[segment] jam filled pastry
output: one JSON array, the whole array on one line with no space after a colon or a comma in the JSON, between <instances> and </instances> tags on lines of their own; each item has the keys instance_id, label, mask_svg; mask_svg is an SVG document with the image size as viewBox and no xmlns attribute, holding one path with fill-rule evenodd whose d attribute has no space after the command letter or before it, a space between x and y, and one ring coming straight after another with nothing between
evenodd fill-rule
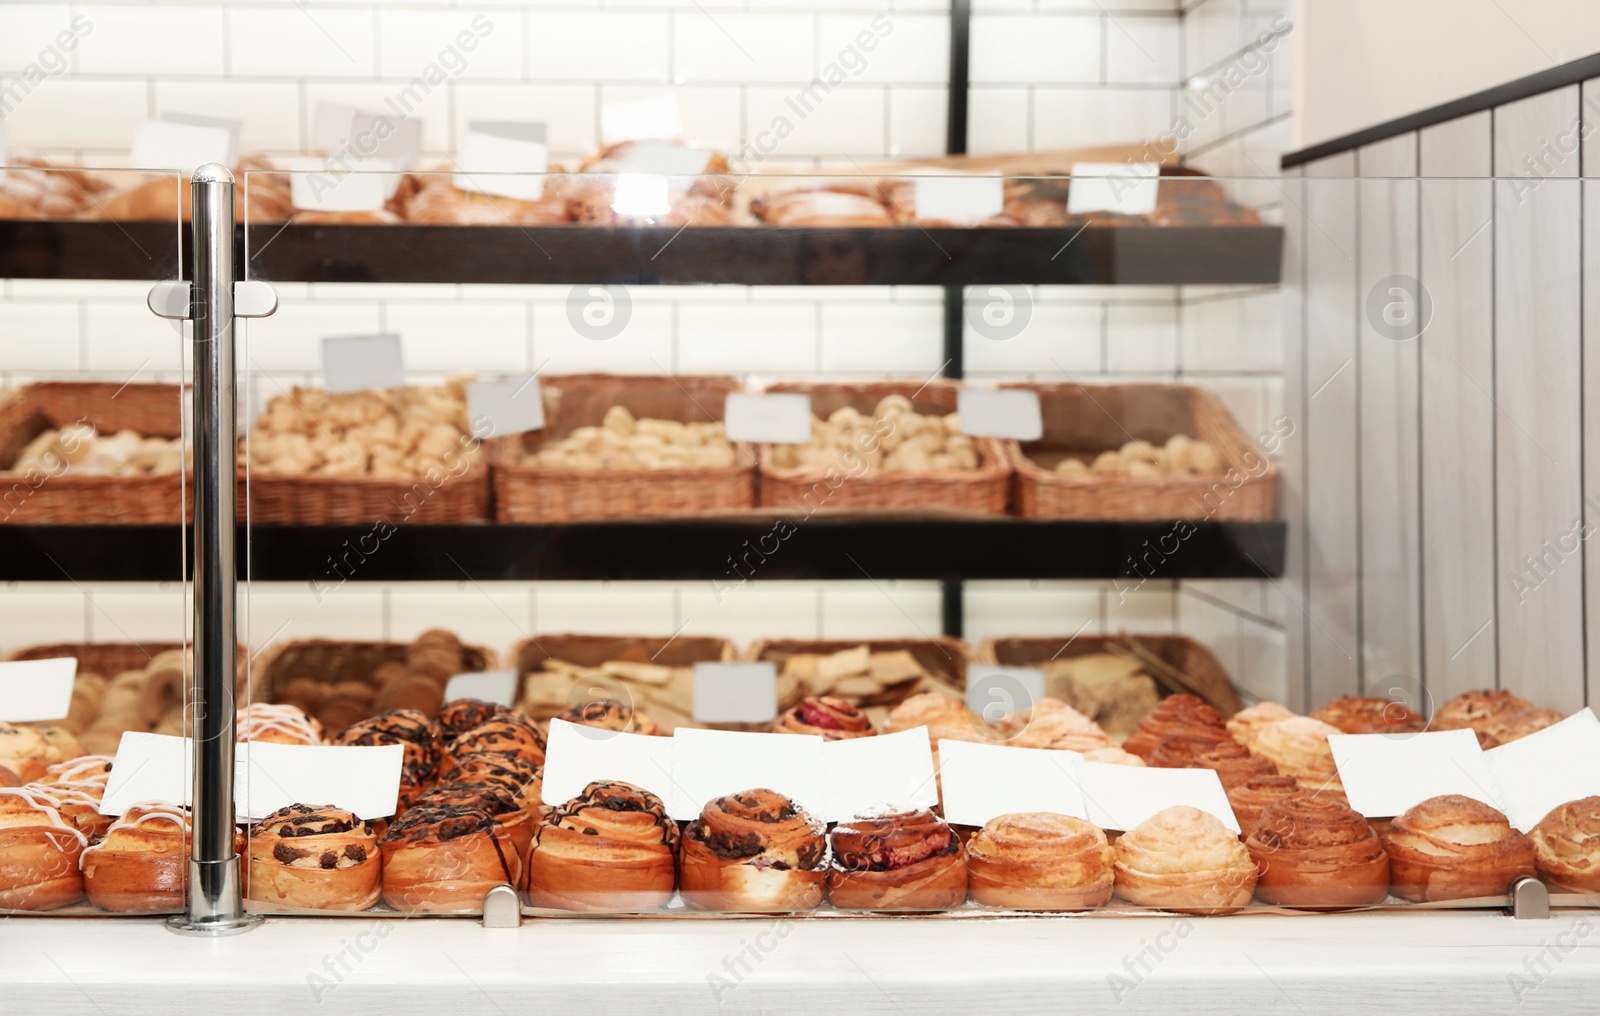
<instances>
[{"instance_id":1,"label":"jam filled pastry","mask_svg":"<svg viewBox=\"0 0 1600 1016\"><path fill-rule=\"evenodd\" d=\"M1054 813L1016 813L995 817L966 842L969 890L973 899L987 906L1023 910L1078 910L1099 907L1110 899L1113 889L1113 851L1103 831L1085 820Z\"/></svg>"},{"instance_id":2,"label":"jam filled pastry","mask_svg":"<svg viewBox=\"0 0 1600 1016\"><path fill-rule=\"evenodd\" d=\"M835 827L830 836L833 859L828 881L830 901L836 908L850 910L945 910L962 903L967 895L968 875L963 846L954 831L931 811L918 810L858 818Z\"/></svg>"},{"instance_id":3,"label":"jam filled pastry","mask_svg":"<svg viewBox=\"0 0 1600 1016\"><path fill-rule=\"evenodd\" d=\"M1461 795L1444 795L1426 799L1392 821L1382 840L1390 859L1393 892L1416 903L1506 895L1513 880L1535 874L1535 847L1530 837L1512 828L1506 817L1494 807Z\"/></svg>"},{"instance_id":4,"label":"jam filled pastry","mask_svg":"<svg viewBox=\"0 0 1600 1016\"><path fill-rule=\"evenodd\" d=\"M830 696L807 698L781 715L775 723L774 732L821 736L826 740L839 740L873 736L876 732L864 710L843 699Z\"/></svg>"},{"instance_id":5,"label":"jam filled pastry","mask_svg":"<svg viewBox=\"0 0 1600 1016\"><path fill-rule=\"evenodd\" d=\"M1390 861L1378 836L1364 818L1335 797L1302 791L1263 806L1255 829L1245 842L1260 870L1256 894L1264 901L1291 907L1350 907L1380 903L1389 895Z\"/></svg>"},{"instance_id":6,"label":"jam filled pastry","mask_svg":"<svg viewBox=\"0 0 1600 1016\"><path fill-rule=\"evenodd\" d=\"M1186 694L1175 694L1162 699L1155 709L1141 720L1122 746L1127 751L1147 760L1165 737L1173 733L1193 728L1226 732L1226 728L1219 712L1195 696Z\"/></svg>"},{"instance_id":7,"label":"jam filled pastry","mask_svg":"<svg viewBox=\"0 0 1600 1016\"><path fill-rule=\"evenodd\" d=\"M685 903L695 909L748 912L779 912L813 910L823 898L827 846L823 825L785 796L766 789L753 789L709 801L683 834L679 870L679 887Z\"/></svg>"},{"instance_id":8,"label":"jam filled pastry","mask_svg":"<svg viewBox=\"0 0 1600 1016\"><path fill-rule=\"evenodd\" d=\"M0 910L44 911L76 903L84 897L84 878L80 871L80 858L88 843L88 837L60 812L60 801L41 788L0 788Z\"/></svg>"},{"instance_id":9,"label":"jam filled pastry","mask_svg":"<svg viewBox=\"0 0 1600 1016\"><path fill-rule=\"evenodd\" d=\"M447 768L454 760L475 754L500 754L518 757L541 767L545 760L546 742L544 734L529 721L519 715L507 712L467 730L449 742L444 754L444 763Z\"/></svg>"},{"instance_id":10,"label":"jam filled pastry","mask_svg":"<svg viewBox=\"0 0 1600 1016\"><path fill-rule=\"evenodd\" d=\"M373 826L350 812L330 806L316 807L296 803L273 812L253 828L250 838L246 892L250 899L292 907L322 910L363 911L375 904L380 896L381 858Z\"/></svg>"},{"instance_id":11,"label":"jam filled pastry","mask_svg":"<svg viewBox=\"0 0 1600 1016\"><path fill-rule=\"evenodd\" d=\"M1199 915L1215 915L1235 912L1250 902L1257 883L1257 866L1240 838L1209 813L1184 805L1166 808L1118 838L1115 848L1116 895L1137 905Z\"/></svg>"},{"instance_id":12,"label":"jam filled pastry","mask_svg":"<svg viewBox=\"0 0 1600 1016\"><path fill-rule=\"evenodd\" d=\"M496 816L480 808L459 804L432 804L414 807L390 823L379 844L382 857L382 901L391 908L408 912L456 912L480 910L488 890L500 884L516 885L521 874L522 860L508 849L507 838Z\"/></svg>"},{"instance_id":13,"label":"jam filled pastry","mask_svg":"<svg viewBox=\"0 0 1600 1016\"><path fill-rule=\"evenodd\" d=\"M297 745L320 745L324 743L322 725L297 706L280 704L253 703L236 711L236 729L238 742L258 742Z\"/></svg>"},{"instance_id":14,"label":"jam filled pastry","mask_svg":"<svg viewBox=\"0 0 1600 1016\"><path fill-rule=\"evenodd\" d=\"M659 735L662 731L653 719L629 705L613 699L596 699L571 706L555 718L575 724L614 731L647 735Z\"/></svg>"},{"instance_id":15,"label":"jam filled pastry","mask_svg":"<svg viewBox=\"0 0 1600 1016\"><path fill-rule=\"evenodd\" d=\"M631 784L607 781L590 783L580 795L550 810L538 831L527 863L527 891L534 906L573 911L640 911L658 909L669 901L676 883L675 869L680 837L678 825L667 816L663 802L653 794Z\"/></svg>"},{"instance_id":16,"label":"jam filled pastry","mask_svg":"<svg viewBox=\"0 0 1600 1016\"><path fill-rule=\"evenodd\" d=\"M1424 731L1428 725L1426 719L1404 704L1387 698L1346 696L1334 700L1312 713L1312 717L1350 734L1393 733L1412 733Z\"/></svg>"},{"instance_id":17,"label":"jam filled pastry","mask_svg":"<svg viewBox=\"0 0 1600 1016\"><path fill-rule=\"evenodd\" d=\"M356 723L345 729L335 741L340 746L371 746L397 744L404 746L404 754L397 812L405 811L436 777L442 759L437 726L423 714L415 710L396 709Z\"/></svg>"},{"instance_id":18,"label":"jam filled pastry","mask_svg":"<svg viewBox=\"0 0 1600 1016\"><path fill-rule=\"evenodd\" d=\"M170 913L182 910L189 858L190 818L186 808L156 801L134 805L113 823L102 840L83 851L82 870L89 902L107 911L141 914Z\"/></svg>"},{"instance_id":19,"label":"jam filled pastry","mask_svg":"<svg viewBox=\"0 0 1600 1016\"><path fill-rule=\"evenodd\" d=\"M1600 796L1591 796L1561 805L1548 813L1532 831L1531 836L1535 850L1535 863L1539 875L1557 892L1600 894Z\"/></svg>"}]
</instances>

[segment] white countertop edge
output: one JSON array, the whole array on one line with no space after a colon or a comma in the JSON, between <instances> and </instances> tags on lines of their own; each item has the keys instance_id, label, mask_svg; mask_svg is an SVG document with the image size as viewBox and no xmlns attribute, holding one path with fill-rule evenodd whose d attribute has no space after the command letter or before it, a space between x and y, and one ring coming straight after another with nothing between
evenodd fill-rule
<instances>
[{"instance_id":1,"label":"white countertop edge","mask_svg":"<svg viewBox=\"0 0 1600 1016\"><path fill-rule=\"evenodd\" d=\"M756 919L727 921L528 920L519 930L489 930L470 919L273 919L247 934L212 940L175 937L157 919L11 918L0 921L0 1012L59 1015L219 1013L307 1013L320 1003L339 1013L437 1012L463 1016L553 1011L655 1013L972 1013L1107 1012L1134 1014L1285 1013L1313 1016L1406 1008L1419 1013L1558 1013L1569 1016L1600 1012L1600 911L1564 911L1548 921L1520 921L1492 912L1377 913L1206 919L1153 915L1130 919L869 920Z\"/></svg>"}]
</instances>

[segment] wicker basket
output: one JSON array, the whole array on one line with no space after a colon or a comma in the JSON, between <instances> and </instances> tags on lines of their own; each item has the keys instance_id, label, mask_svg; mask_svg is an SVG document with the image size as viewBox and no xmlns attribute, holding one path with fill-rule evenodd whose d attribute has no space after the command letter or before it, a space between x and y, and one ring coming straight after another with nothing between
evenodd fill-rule
<instances>
[{"instance_id":1,"label":"wicker basket","mask_svg":"<svg viewBox=\"0 0 1600 1016\"><path fill-rule=\"evenodd\" d=\"M585 667L597 667L608 662L650 663L673 668L687 668L701 662L734 662L739 656L733 642L712 636L676 636L550 635L522 640L512 649L512 663L518 674L518 700L535 720L545 721L556 712L545 703L540 709L524 703L527 676L543 669L544 660L555 659ZM619 698L652 718L666 734L680 726L693 725L692 686L677 677L665 687L637 686L637 695L621 679L597 683L576 683L563 708L595 696Z\"/></svg>"},{"instance_id":2,"label":"wicker basket","mask_svg":"<svg viewBox=\"0 0 1600 1016\"><path fill-rule=\"evenodd\" d=\"M1235 714L1242 706L1230 678L1215 657L1204 645L1186 636L1137 634L1132 638L1196 686L1197 693L1226 717ZM1085 635L1064 639L1058 636L990 638L979 645L975 658L977 662L1007 666L1033 667L1055 659L1068 659L1127 647L1122 635Z\"/></svg>"},{"instance_id":3,"label":"wicker basket","mask_svg":"<svg viewBox=\"0 0 1600 1016\"><path fill-rule=\"evenodd\" d=\"M614 518L656 518L702 516L749 509L754 503L755 459L750 445L737 444L735 465L721 468L695 467L653 469L612 468L578 469L519 464L522 452L544 442L565 438L578 427L600 425L607 410L616 404L625 407L636 417L691 422L721 422L726 396L740 387L734 378L577 375L551 379L546 392L560 391L543 431L489 440L495 496L495 517L502 522L545 523Z\"/></svg>"},{"instance_id":4,"label":"wicker basket","mask_svg":"<svg viewBox=\"0 0 1600 1016\"><path fill-rule=\"evenodd\" d=\"M760 446L760 504L764 507L795 509L807 516L819 511L879 511L924 513L942 511L965 514L1004 515L1007 509L1010 462L1000 442L986 438L974 439L980 464L973 469L886 473L879 471L848 477L834 487L825 478L840 471L809 468L784 468L775 466L772 445ZM824 418L846 405L869 415L884 396L901 395L911 399L918 414L944 415L955 411L959 386L951 382L888 381L848 383L783 382L772 385L768 390L776 392L805 392L811 396L813 415Z\"/></svg>"},{"instance_id":5,"label":"wicker basket","mask_svg":"<svg viewBox=\"0 0 1600 1016\"><path fill-rule=\"evenodd\" d=\"M373 683L373 674L381 665L392 662L404 663L411 643L380 641L369 642L310 639L286 642L266 650L253 669L252 702L278 702L286 681L295 677L306 676L330 685L345 682ZM488 649L462 643L461 648L464 666L469 673L494 669L499 659Z\"/></svg>"},{"instance_id":6,"label":"wicker basket","mask_svg":"<svg viewBox=\"0 0 1600 1016\"><path fill-rule=\"evenodd\" d=\"M27 443L43 432L83 421L105 435L129 428L146 437L174 438L180 435L180 388L174 384L124 385L94 382L40 382L20 388L0 403L0 470L9 470ZM182 477L178 473L132 476L92 476L77 474L69 467L55 475L0 472L0 523L37 524L149 524L176 523L188 515Z\"/></svg>"},{"instance_id":7,"label":"wicker basket","mask_svg":"<svg viewBox=\"0 0 1600 1016\"><path fill-rule=\"evenodd\" d=\"M1006 442L1006 451L1015 470L1016 513L1024 517L1095 520L1170 520L1263 521L1273 519L1278 469L1238 427L1216 396L1200 388L1167 384L1132 384L1087 387L1075 384L1026 383L1002 386L1037 391L1041 396L1044 436L1039 442ZM1160 444L1180 432L1215 446L1225 467L1222 474L1133 478L1117 476L1069 478L1051 470L1068 453L1093 453L1118 448L1133 438ZM1235 486L1227 482L1227 475L1243 480Z\"/></svg>"},{"instance_id":8,"label":"wicker basket","mask_svg":"<svg viewBox=\"0 0 1600 1016\"><path fill-rule=\"evenodd\" d=\"M955 691L965 688L968 664L974 660L972 649L961 640L946 636L935 636L931 638L899 639L841 639L833 640L777 639L757 641L748 649L747 658L753 661L772 661L781 669L790 656L801 654L825 655L866 645L872 653L906 650L940 683ZM917 688L906 694L914 694L918 692L941 689ZM879 703L891 706L898 703Z\"/></svg>"},{"instance_id":9,"label":"wicker basket","mask_svg":"<svg viewBox=\"0 0 1600 1016\"><path fill-rule=\"evenodd\" d=\"M109 679L124 672L145 669L156 656L168 651L185 648L181 643L152 643L141 645L130 643L68 643L32 646L15 652L9 658L14 661L66 658L76 658L79 673L94 673Z\"/></svg>"},{"instance_id":10,"label":"wicker basket","mask_svg":"<svg viewBox=\"0 0 1600 1016\"><path fill-rule=\"evenodd\" d=\"M482 460L461 476L448 475L436 488L427 479L403 480L373 477L293 476L250 472L247 497L245 472L239 474L240 493L238 518L243 522L248 505L250 524L357 524L378 522L440 524L483 521L490 519L489 468Z\"/></svg>"}]
</instances>

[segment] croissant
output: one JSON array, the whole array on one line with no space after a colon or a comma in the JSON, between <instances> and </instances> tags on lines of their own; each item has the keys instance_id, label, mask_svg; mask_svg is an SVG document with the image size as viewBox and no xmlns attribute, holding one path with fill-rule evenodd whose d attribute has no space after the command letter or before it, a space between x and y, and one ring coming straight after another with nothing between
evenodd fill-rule
<instances>
[{"instance_id":1,"label":"croissant","mask_svg":"<svg viewBox=\"0 0 1600 1016\"><path fill-rule=\"evenodd\" d=\"M774 732L817 735L827 740L839 740L872 736L876 733L869 718L863 710L843 699L830 696L805 699L779 716L774 726Z\"/></svg>"},{"instance_id":2,"label":"croissant","mask_svg":"<svg viewBox=\"0 0 1600 1016\"><path fill-rule=\"evenodd\" d=\"M1193 695L1178 694L1162 699L1154 710L1142 719L1122 745L1125 750L1148 760L1163 738L1173 733L1191 728L1216 731L1226 735L1226 728L1218 711Z\"/></svg>"},{"instance_id":3,"label":"croissant","mask_svg":"<svg viewBox=\"0 0 1600 1016\"><path fill-rule=\"evenodd\" d=\"M79 901L84 897L84 880L80 870L80 857L88 843L87 836L59 812L59 801L42 788L12 787L0 788L0 909L37 911L50 910Z\"/></svg>"},{"instance_id":4,"label":"croissant","mask_svg":"<svg viewBox=\"0 0 1600 1016\"><path fill-rule=\"evenodd\" d=\"M1002 719L997 725L1012 746L1084 751L1094 747L1106 747L1112 745L1105 731L1092 719L1061 700L1046 697Z\"/></svg>"},{"instance_id":5,"label":"croissant","mask_svg":"<svg viewBox=\"0 0 1600 1016\"><path fill-rule=\"evenodd\" d=\"M996 817L967 839L968 890L975 901L988 906L1022 910L1079 910L1102 906L1111 898L1114 880L1112 864L1114 853L1103 831L1082 819L1053 813L1015 813Z\"/></svg>"},{"instance_id":6,"label":"croissant","mask_svg":"<svg viewBox=\"0 0 1600 1016\"><path fill-rule=\"evenodd\" d=\"M1416 902L1424 902L1505 895L1516 878L1535 874L1535 850L1530 837L1512 828L1504 815L1493 807L1461 795L1444 795L1427 799L1394 819L1382 840L1391 862L1394 894Z\"/></svg>"},{"instance_id":7,"label":"croissant","mask_svg":"<svg viewBox=\"0 0 1600 1016\"><path fill-rule=\"evenodd\" d=\"M526 888L534 906L577 911L633 911L657 909L667 903L675 886L675 864L679 843L679 827L666 814L663 801L643 789L621 782L591 782L579 796L550 811L539 828L528 859Z\"/></svg>"},{"instance_id":8,"label":"croissant","mask_svg":"<svg viewBox=\"0 0 1600 1016\"><path fill-rule=\"evenodd\" d=\"M312 807L295 803L271 813L254 828L250 841L246 889L250 899L309 909L345 911L364 911L377 902L380 894L382 868L378 843L372 825L350 812L330 806Z\"/></svg>"},{"instance_id":9,"label":"croissant","mask_svg":"<svg viewBox=\"0 0 1600 1016\"><path fill-rule=\"evenodd\" d=\"M749 912L800 911L813 909L822 901L827 851L824 826L783 795L767 789L755 789L711 800L684 831L679 862L679 888L685 903L694 909Z\"/></svg>"},{"instance_id":10,"label":"croissant","mask_svg":"<svg viewBox=\"0 0 1600 1016\"><path fill-rule=\"evenodd\" d=\"M1387 698L1346 696L1336 699L1312 713L1312 717L1350 734L1395 733L1412 733L1424 731L1428 725L1426 719L1402 703Z\"/></svg>"},{"instance_id":11,"label":"croissant","mask_svg":"<svg viewBox=\"0 0 1600 1016\"><path fill-rule=\"evenodd\" d=\"M830 836L834 862L828 880L830 901L836 908L848 910L945 910L960 904L967 896L968 874L962 844L952 828L930 811L918 810L861 818L836 826Z\"/></svg>"},{"instance_id":12,"label":"croissant","mask_svg":"<svg viewBox=\"0 0 1600 1016\"><path fill-rule=\"evenodd\" d=\"M1263 806L1257 826L1245 842L1260 870L1256 893L1267 902L1294 907L1349 907L1379 903L1387 897L1390 878L1390 861L1378 836L1362 816L1332 797L1302 791Z\"/></svg>"},{"instance_id":13,"label":"croissant","mask_svg":"<svg viewBox=\"0 0 1600 1016\"><path fill-rule=\"evenodd\" d=\"M1600 796L1591 796L1561 805L1545 816L1531 833L1537 871L1542 878L1558 891L1581 893L1600 893Z\"/></svg>"}]
</instances>

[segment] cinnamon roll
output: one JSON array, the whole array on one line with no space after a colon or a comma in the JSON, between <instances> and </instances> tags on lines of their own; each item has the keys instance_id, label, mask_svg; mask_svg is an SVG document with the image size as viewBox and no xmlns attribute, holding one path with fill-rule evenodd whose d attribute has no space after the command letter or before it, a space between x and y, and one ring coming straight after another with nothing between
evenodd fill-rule
<instances>
[{"instance_id":1,"label":"cinnamon roll","mask_svg":"<svg viewBox=\"0 0 1600 1016\"><path fill-rule=\"evenodd\" d=\"M1535 849L1530 837L1512 828L1506 817L1494 807L1461 795L1441 795L1423 801L1392 821L1382 840L1390 859L1394 894L1417 903L1505 895L1515 878L1535 875Z\"/></svg>"},{"instance_id":2,"label":"cinnamon roll","mask_svg":"<svg viewBox=\"0 0 1600 1016\"><path fill-rule=\"evenodd\" d=\"M1311 714L1312 717L1350 734L1381 734L1422 732L1428 727L1427 720L1404 704L1386 698L1346 696L1334 700Z\"/></svg>"},{"instance_id":3,"label":"cinnamon roll","mask_svg":"<svg viewBox=\"0 0 1600 1016\"><path fill-rule=\"evenodd\" d=\"M500 884L516 885L522 870L522 859L508 850L507 838L495 816L479 808L458 804L415 806L390 823L379 844L382 860L382 899L390 908L410 912L466 912L480 908L489 889Z\"/></svg>"},{"instance_id":4,"label":"cinnamon roll","mask_svg":"<svg viewBox=\"0 0 1600 1016\"><path fill-rule=\"evenodd\" d=\"M135 804L112 824L103 839L84 850L81 862L86 893L91 903L103 909L123 913L146 914L178 912L183 908L191 832L189 812L181 806L158 802Z\"/></svg>"},{"instance_id":5,"label":"cinnamon roll","mask_svg":"<svg viewBox=\"0 0 1600 1016\"><path fill-rule=\"evenodd\" d=\"M250 840L246 888L249 899L301 908L340 911L360 911L368 909L379 900L382 867L377 839L371 824L350 812L331 806L315 807L295 803L275 811L254 827Z\"/></svg>"},{"instance_id":6,"label":"cinnamon roll","mask_svg":"<svg viewBox=\"0 0 1600 1016\"><path fill-rule=\"evenodd\" d=\"M1266 726L1257 734L1252 751L1274 762L1281 773L1297 776L1305 774L1320 757L1331 753L1328 735L1342 733L1338 728L1310 717L1294 716Z\"/></svg>"},{"instance_id":7,"label":"cinnamon roll","mask_svg":"<svg viewBox=\"0 0 1600 1016\"><path fill-rule=\"evenodd\" d=\"M1387 898L1391 867L1382 843L1363 817L1336 799L1302 791L1263 806L1257 826L1245 842L1260 871L1256 893L1267 902L1293 907L1345 907L1375 904Z\"/></svg>"},{"instance_id":8,"label":"cinnamon roll","mask_svg":"<svg viewBox=\"0 0 1600 1016\"><path fill-rule=\"evenodd\" d=\"M823 898L827 848L823 825L786 797L768 789L754 789L711 800L683 832L679 862L679 889L686 904L694 909L743 912L788 912L814 909Z\"/></svg>"},{"instance_id":9,"label":"cinnamon roll","mask_svg":"<svg viewBox=\"0 0 1600 1016\"><path fill-rule=\"evenodd\" d=\"M297 745L319 745L323 743L323 730L319 722L294 705L252 703L236 711L236 729L238 742L258 742Z\"/></svg>"},{"instance_id":10,"label":"cinnamon roll","mask_svg":"<svg viewBox=\"0 0 1600 1016\"><path fill-rule=\"evenodd\" d=\"M963 847L955 832L931 811L917 810L859 818L836 826L830 835L833 858L828 880L830 902L839 909L884 911L899 910L945 910L960 904L966 898L968 877Z\"/></svg>"},{"instance_id":11,"label":"cinnamon roll","mask_svg":"<svg viewBox=\"0 0 1600 1016\"><path fill-rule=\"evenodd\" d=\"M655 736L661 734L660 728L652 718L629 705L613 699L594 699L570 707L555 717L564 721L580 725L613 731Z\"/></svg>"},{"instance_id":12,"label":"cinnamon roll","mask_svg":"<svg viewBox=\"0 0 1600 1016\"><path fill-rule=\"evenodd\" d=\"M1244 907L1252 897L1257 882L1257 866L1238 837L1211 814L1185 805L1166 808L1116 839L1114 865L1116 894L1130 903L1188 914L1209 915L1232 913Z\"/></svg>"},{"instance_id":13,"label":"cinnamon roll","mask_svg":"<svg viewBox=\"0 0 1600 1016\"><path fill-rule=\"evenodd\" d=\"M1230 804L1239 823L1243 837L1247 839L1256 828L1261 811L1266 805L1300 792L1302 788L1294 777L1279 775L1257 776L1236 787L1225 788Z\"/></svg>"},{"instance_id":14,"label":"cinnamon roll","mask_svg":"<svg viewBox=\"0 0 1600 1016\"><path fill-rule=\"evenodd\" d=\"M1279 721L1297 715L1278 703L1269 701L1241 710L1226 721L1226 729L1234 739L1248 748L1253 748L1255 740L1263 728Z\"/></svg>"},{"instance_id":15,"label":"cinnamon roll","mask_svg":"<svg viewBox=\"0 0 1600 1016\"><path fill-rule=\"evenodd\" d=\"M506 715L513 715L513 710L503 705L472 698L461 698L445 702L440 710L438 718L442 740L449 742L474 729Z\"/></svg>"},{"instance_id":16,"label":"cinnamon roll","mask_svg":"<svg viewBox=\"0 0 1600 1016\"><path fill-rule=\"evenodd\" d=\"M1181 730L1196 728L1226 732L1222 717L1217 710L1193 695L1177 694L1163 698L1154 710L1142 719L1122 745L1124 749L1147 760L1164 737Z\"/></svg>"},{"instance_id":17,"label":"cinnamon roll","mask_svg":"<svg viewBox=\"0 0 1600 1016\"><path fill-rule=\"evenodd\" d=\"M12 771L24 784L32 782L44 777L49 766L62 761L65 757L59 748L52 744L35 729L29 726L20 726L0 722L0 765Z\"/></svg>"},{"instance_id":18,"label":"cinnamon roll","mask_svg":"<svg viewBox=\"0 0 1600 1016\"><path fill-rule=\"evenodd\" d=\"M1537 873L1558 892L1600 894L1600 796L1591 796L1564 804L1554 809L1543 818L1531 833Z\"/></svg>"},{"instance_id":19,"label":"cinnamon roll","mask_svg":"<svg viewBox=\"0 0 1600 1016\"><path fill-rule=\"evenodd\" d=\"M580 795L551 810L539 828L528 859L526 889L534 906L577 911L640 911L660 908L671 898L675 883L675 865L679 844L679 827L666 814L664 802L649 792L625 782L604 781L589 784Z\"/></svg>"},{"instance_id":20,"label":"cinnamon roll","mask_svg":"<svg viewBox=\"0 0 1600 1016\"><path fill-rule=\"evenodd\" d=\"M545 764L546 740L542 731L520 715L508 711L468 730L449 742L444 752L444 765L452 764L453 760L476 754L500 754L518 757L537 766Z\"/></svg>"},{"instance_id":21,"label":"cinnamon roll","mask_svg":"<svg viewBox=\"0 0 1600 1016\"><path fill-rule=\"evenodd\" d=\"M830 696L803 699L805 700L780 715L774 726L774 732L816 735L830 741L872 736L876 733L866 712L846 700Z\"/></svg>"},{"instance_id":22,"label":"cinnamon roll","mask_svg":"<svg viewBox=\"0 0 1600 1016\"><path fill-rule=\"evenodd\" d=\"M351 725L338 736L335 744L349 746L372 746L394 744L403 745L404 751L397 812L404 812L435 778L441 761L441 750L436 725L417 710L400 709L389 711Z\"/></svg>"},{"instance_id":23,"label":"cinnamon roll","mask_svg":"<svg viewBox=\"0 0 1600 1016\"><path fill-rule=\"evenodd\" d=\"M415 807L458 807L473 808L495 816L499 834L504 840L506 853L519 859L524 858L533 840L534 821L515 794L498 782L488 781L458 783L442 783L420 796Z\"/></svg>"},{"instance_id":24,"label":"cinnamon roll","mask_svg":"<svg viewBox=\"0 0 1600 1016\"><path fill-rule=\"evenodd\" d=\"M1038 812L1005 814L990 821L966 841L969 892L974 900L987 906L1023 910L1080 910L1102 906L1112 897L1114 853L1103 831L1085 820L1054 813Z\"/></svg>"},{"instance_id":25,"label":"cinnamon roll","mask_svg":"<svg viewBox=\"0 0 1600 1016\"><path fill-rule=\"evenodd\" d=\"M1212 733L1181 732L1166 737L1147 760L1149 765L1166 768L1208 768L1217 773L1225 791L1241 786L1258 777L1277 775L1277 767L1271 760L1255 754L1225 734L1219 739L1214 739Z\"/></svg>"},{"instance_id":26,"label":"cinnamon roll","mask_svg":"<svg viewBox=\"0 0 1600 1016\"><path fill-rule=\"evenodd\" d=\"M1487 733L1495 722L1511 715L1535 708L1533 703L1504 690L1474 690L1459 694L1447 701L1434 713L1433 722L1434 729L1445 730L1467 728Z\"/></svg>"},{"instance_id":27,"label":"cinnamon roll","mask_svg":"<svg viewBox=\"0 0 1600 1016\"><path fill-rule=\"evenodd\" d=\"M59 801L43 789L23 787L0 788L0 909L35 911L49 910L75 903L84 897L84 880L80 870L80 856L88 844L87 836L59 812Z\"/></svg>"},{"instance_id":28,"label":"cinnamon roll","mask_svg":"<svg viewBox=\"0 0 1600 1016\"><path fill-rule=\"evenodd\" d=\"M441 785L484 783L495 784L510 792L534 823L541 821L545 811L542 799L542 770L519 756L495 753L468 755L456 760L453 767L442 774Z\"/></svg>"}]
</instances>

